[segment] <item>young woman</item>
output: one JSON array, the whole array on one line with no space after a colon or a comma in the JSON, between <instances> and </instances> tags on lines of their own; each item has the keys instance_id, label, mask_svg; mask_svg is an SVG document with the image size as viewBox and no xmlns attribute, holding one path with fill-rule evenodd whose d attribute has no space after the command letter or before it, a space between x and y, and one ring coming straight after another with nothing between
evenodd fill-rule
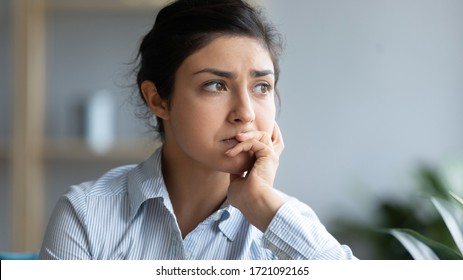
<instances>
[{"instance_id":1,"label":"young woman","mask_svg":"<svg viewBox=\"0 0 463 280\"><path fill-rule=\"evenodd\" d=\"M281 49L281 42L273 27L265 21L259 11L240 0L180 0L170 4L160 11L150 32L144 37L139 50L139 63L137 79L140 95L150 116L155 115L163 144L149 159L136 166L125 166L112 170L97 180L71 187L69 191L58 203L50 221L40 254L41 259L355 259L349 247L340 244L328 233L310 207L272 188L283 146L283 140L276 121L276 86L279 74L278 60Z\"/></svg>"}]
</instances>

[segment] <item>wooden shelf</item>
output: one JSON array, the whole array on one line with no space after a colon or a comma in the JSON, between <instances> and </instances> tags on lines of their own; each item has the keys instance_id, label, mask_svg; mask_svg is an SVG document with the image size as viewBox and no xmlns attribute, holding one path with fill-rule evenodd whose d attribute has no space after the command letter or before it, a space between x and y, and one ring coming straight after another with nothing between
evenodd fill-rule
<instances>
[{"instance_id":1,"label":"wooden shelf","mask_svg":"<svg viewBox=\"0 0 463 280\"><path fill-rule=\"evenodd\" d=\"M44 155L43 156L44 161L57 161L70 162L74 161L85 162L139 162L144 160L151 155L153 151L161 145L159 141L151 139L129 139L117 141L106 153L99 153L91 149L84 140L75 138L70 139L50 139L45 141ZM0 140L0 160L9 160L11 156L10 145L8 141Z\"/></svg>"},{"instance_id":2,"label":"wooden shelf","mask_svg":"<svg viewBox=\"0 0 463 280\"><path fill-rule=\"evenodd\" d=\"M144 160L149 157L156 148L160 146L160 142L150 139L134 139L117 141L106 153L97 153L89 147L83 139L49 139L45 141L44 161L95 162L139 162Z\"/></svg>"}]
</instances>

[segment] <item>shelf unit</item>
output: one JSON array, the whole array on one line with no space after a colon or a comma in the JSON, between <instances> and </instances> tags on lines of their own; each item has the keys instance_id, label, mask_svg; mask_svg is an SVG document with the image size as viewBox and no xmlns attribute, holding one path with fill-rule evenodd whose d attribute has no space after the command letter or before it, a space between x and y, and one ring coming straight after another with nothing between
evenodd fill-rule
<instances>
[{"instance_id":1,"label":"shelf unit","mask_svg":"<svg viewBox=\"0 0 463 280\"><path fill-rule=\"evenodd\" d=\"M0 158L7 159L11 167L11 179L10 220L9 224L11 251L36 251L40 246L44 229L47 222L45 216L45 162L50 161L77 162L81 161L98 162L109 162L128 161L137 162L145 159L147 151L151 151L158 145L151 140L135 139L124 140L115 143L111 150L103 154L98 154L89 149L83 139L48 139L45 134L46 66L46 20L49 12L59 10L125 11L151 9L156 9L168 2L164 0L57 0L13 0L11 6L12 10L13 56L13 92L14 112L12 120L12 133L10 141L0 141Z\"/></svg>"},{"instance_id":2,"label":"shelf unit","mask_svg":"<svg viewBox=\"0 0 463 280\"><path fill-rule=\"evenodd\" d=\"M144 159L151 154L153 150L157 148L160 144L150 139L142 139L120 140L115 143L109 150L103 153L97 153L90 148L84 140L76 138L71 138L67 139L55 139L46 141L44 151L45 149L44 159L51 161L70 162L68 161L107 162L138 162Z\"/></svg>"}]
</instances>

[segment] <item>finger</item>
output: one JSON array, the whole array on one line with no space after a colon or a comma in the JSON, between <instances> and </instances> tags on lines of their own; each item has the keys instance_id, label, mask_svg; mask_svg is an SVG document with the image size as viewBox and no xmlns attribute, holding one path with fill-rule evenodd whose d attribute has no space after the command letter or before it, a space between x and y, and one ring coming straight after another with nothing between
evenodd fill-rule
<instances>
[{"instance_id":1,"label":"finger","mask_svg":"<svg viewBox=\"0 0 463 280\"><path fill-rule=\"evenodd\" d=\"M251 139L240 143L235 146L227 151L226 152L227 155L233 157L243 152L254 152L257 158L258 157L265 156L267 151L268 155L274 151L269 147L272 147L256 139Z\"/></svg>"},{"instance_id":2,"label":"finger","mask_svg":"<svg viewBox=\"0 0 463 280\"><path fill-rule=\"evenodd\" d=\"M237 140L242 142L247 140L254 139L255 139L265 144L270 146L272 145L272 141L271 137L267 132L261 131L249 131L247 132L238 134L236 138L237 138Z\"/></svg>"},{"instance_id":3,"label":"finger","mask_svg":"<svg viewBox=\"0 0 463 280\"><path fill-rule=\"evenodd\" d=\"M277 123L275 121L274 129L272 135L272 141L275 152L280 156L283 151L284 147L284 143L283 138L281 132Z\"/></svg>"}]
</instances>

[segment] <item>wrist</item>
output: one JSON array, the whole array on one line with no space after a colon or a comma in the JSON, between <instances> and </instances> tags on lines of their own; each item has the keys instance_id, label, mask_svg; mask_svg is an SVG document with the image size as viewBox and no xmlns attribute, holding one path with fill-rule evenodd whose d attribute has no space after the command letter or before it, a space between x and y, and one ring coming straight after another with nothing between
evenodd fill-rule
<instances>
[{"instance_id":1,"label":"wrist","mask_svg":"<svg viewBox=\"0 0 463 280\"><path fill-rule=\"evenodd\" d=\"M240 210L249 222L261 231L265 232L278 210L282 206L284 201L277 192L272 189L266 189L265 191L253 196L248 197Z\"/></svg>"}]
</instances>

